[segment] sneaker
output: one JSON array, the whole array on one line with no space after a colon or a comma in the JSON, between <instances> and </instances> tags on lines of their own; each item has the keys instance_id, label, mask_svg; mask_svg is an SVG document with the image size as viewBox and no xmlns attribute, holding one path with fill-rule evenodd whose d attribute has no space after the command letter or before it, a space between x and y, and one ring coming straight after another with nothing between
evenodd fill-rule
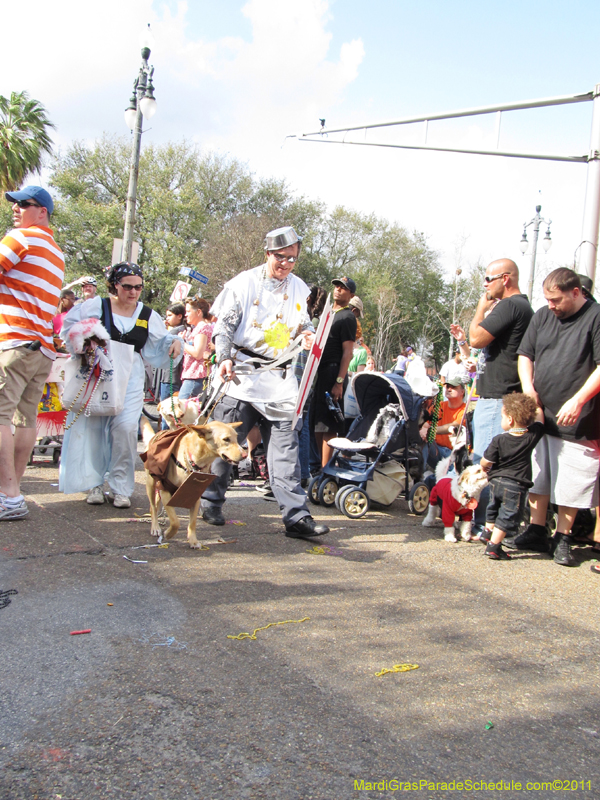
<instances>
[{"instance_id":1,"label":"sneaker","mask_svg":"<svg viewBox=\"0 0 600 800\"><path fill-rule=\"evenodd\" d=\"M488 530L488 529L484 527L480 534L479 533L478 540L483 543L488 544L489 544L491 538L492 532Z\"/></svg>"},{"instance_id":2,"label":"sneaker","mask_svg":"<svg viewBox=\"0 0 600 800\"><path fill-rule=\"evenodd\" d=\"M490 541L487 545L485 552L485 555L494 560L511 560L511 556L503 550L501 543L495 544Z\"/></svg>"},{"instance_id":3,"label":"sneaker","mask_svg":"<svg viewBox=\"0 0 600 800\"><path fill-rule=\"evenodd\" d=\"M86 502L89 504L103 504L105 499L102 485L97 486L92 488L88 493Z\"/></svg>"},{"instance_id":4,"label":"sneaker","mask_svg":"<svg viewBox=\"0 0 600 800\"><path fill-rule=\"evenodd\" d=\"M276 501L276 499L273 492L269 486L269 491L268 491L263 495L263 499L267 500L268 501Z\"/></svg>"},{"instance_id":5,"label":"sneaker","mask_svg":"<svg viewBox=\"0 0 600 800\"><path fill-rule=\"evenodd\" d=\"M20 519L26 517L29 512L24 498L17 503L10 503L7 497L4 495L0 501L0 521L8 521Z\"/></svg>"},{"instance_id":6,"label":"sneaker","mask_svg":"<svg viewBox=\"0 0 600 800\"><path fill-rule=\"evenodd\" d=\"M259 492L265 494L269 494L267 493L271 492L271 488L270 481L266 480L263 484L260 485L255 487L255 490Z\"/></svg>"},{"instance_id":7,"label":"sneaker","mask_svg":"<svg viewBox=\"0 0 600 800\"><path fill-rule=\"evenodd\" d=\"M474 539L474 538L481 539L482 534L484 534L486 530L484 525L478 524L473 524L471 530L471 538Z\"/></svg>"},{"instance_id":8,"label":"sneaker","mask_svg":"<svg viewBox=\"0 0 600 800\"><path fill-rule=\"evenodd\" d=\"M515 538L514 545L518 550L528 550L536 552L547 553L550 551L550 542L545 527L543 526L531 523L524 531Z\"/></svg>"},{"instance_id":9,"label":"sneaker","mask_svg":"<svg viewBox=\"0 0 600 800\"><path fill-rule=\"evenodd\" d=\"M555 545L553 557L554 562L560 565L571 567L577 566L577 561L572 554L571 549L571 536L566 534L556 533L553 538Z\"/></svg>"},{"instance_id":10,"label":"sneaker","mask_svg":"<svg viewBox=\"0 0 600 800\"><path fill-rule=\"evenodd\" d=\"M119 494L115 494L114 497L113 504L115 508L129 508L131 505L130 498L124 495Z\"/></svg>"}]
</instances>

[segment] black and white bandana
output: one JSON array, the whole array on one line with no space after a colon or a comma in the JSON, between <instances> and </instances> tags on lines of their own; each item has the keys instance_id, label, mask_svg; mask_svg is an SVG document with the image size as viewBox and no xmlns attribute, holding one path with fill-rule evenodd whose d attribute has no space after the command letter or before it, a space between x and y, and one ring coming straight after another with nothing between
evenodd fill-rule
<instances>
[{"instance_id":1,"label":"black and white bandana","mask_svg":"<svg viewBox=\"0 0 600 800\"><path fill-rule=\"evenodd\" d=\"M143 273L139 265L132 262L122 262L112 266L106 279L111 283L117 284L125 277L134 275L140 277L143 281Z\"/></svg>"}]
</instances>

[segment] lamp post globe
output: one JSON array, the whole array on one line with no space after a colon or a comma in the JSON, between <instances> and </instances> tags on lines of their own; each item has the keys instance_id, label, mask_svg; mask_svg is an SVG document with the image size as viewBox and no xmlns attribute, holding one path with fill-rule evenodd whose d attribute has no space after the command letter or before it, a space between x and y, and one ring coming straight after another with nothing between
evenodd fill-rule
<instances>
[{"instance_id":1,"label":"lamp post globe","mask_svg":"<svg viewBox=\"0 0 600 800\"><path fill-rule=\"evenodd\" d=\"M522 254L525 255L528 249L527 230L529 226L533 225L533 233L531 254L530 271L528 285L528 298L531 304L532 300L536 262L537 248L539 233L541 223L545 223L547 227L546 235L542 241L543 250L547 253L552 243L550 236L550 226L553 220L546 220L541 217L541 205L536 205L536 216L529 222L524 225L523 235L519 245Z\"/></svg>"}]
</instances>

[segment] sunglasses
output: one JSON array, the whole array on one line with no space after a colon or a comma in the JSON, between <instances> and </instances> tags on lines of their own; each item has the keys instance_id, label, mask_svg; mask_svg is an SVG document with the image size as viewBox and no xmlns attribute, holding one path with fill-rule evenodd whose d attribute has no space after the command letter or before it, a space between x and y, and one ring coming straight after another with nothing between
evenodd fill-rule
<instances>
[{"instance_id":1,"label":"sunglasses","mask_svg":"<svg viewBox=\"0 0 600 800\"><path fill-rule=\"evenodd\" d=\"M141 291L143 288L143 283L136 285L127 284L123 283L119 283L120 286L126 291Z\"/></svg>"},{"instance_id":2,"label":"sunglasses","mask_svg":"<svg viewBox=\"0 0 600 800\"><path fill-rule=\"evenodd\" d=\"M34 207L41 208L42 206L33 202L25 200L20 200L22 201L15 201L18 207L22 209L24 209L30 207Z\"/></svg>"},{"instance_id":3,"label":"sunglasses","mask_svg":"<svg viewBox=\"0 0 600 800\"><path fill-rule=\"evenodd\" d=\"M299 257L294 257L292 256L288 257L284 255L277 253L269 253L278 261L276 262L281 263L285 261L290 264L295 264Z\"/></svg>"},{"instance_id":4,"label":"sunglasses","mask_svg":"<svg viewBox=\"0 0 600 800\"><path fill-rule=\"evenodd\" d=\"M484 283L488 284L500 278L505 277L503 276L509 273L501 273L494 276L489 277L487 276L484 277Z\"/></svg>"}]
</instances>

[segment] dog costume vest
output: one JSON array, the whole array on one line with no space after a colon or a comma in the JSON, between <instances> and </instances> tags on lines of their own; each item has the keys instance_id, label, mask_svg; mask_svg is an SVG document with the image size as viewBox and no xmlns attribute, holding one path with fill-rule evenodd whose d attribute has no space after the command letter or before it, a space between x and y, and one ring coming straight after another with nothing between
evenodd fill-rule
<instances>
[{"instance_id":1,"label":"dog costume vest","mask_svg":"<svg viewBox=\"0 0 600 800\"><path fill-rule=\"evenodd\" d=\"M184 426L176 429L162 431L151 440L146 451L140 454L140 458L145 464L148 471L152 477L156 478L158 486L173 494L179 488L169 481L166 477L174 449L182 437L193 431L192 427Z\"/></svg>"}]
</instances>

